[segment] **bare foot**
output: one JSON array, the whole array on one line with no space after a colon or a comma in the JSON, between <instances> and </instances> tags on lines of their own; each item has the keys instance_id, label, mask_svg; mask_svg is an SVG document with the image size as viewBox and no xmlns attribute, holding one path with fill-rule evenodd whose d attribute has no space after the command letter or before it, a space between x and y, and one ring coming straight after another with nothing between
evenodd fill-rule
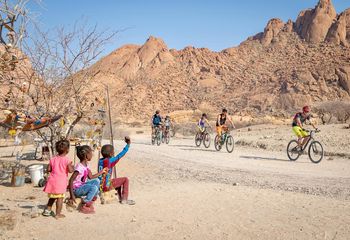
<instances>
[{"instance_id":1,"label":"bare foot","mask_svg":"<svg viewBox=\"0 0 350 240\"><path fill-rule=\"evenodd\" d=\"M57 214L55 217L56 219L65 218L65 215L63 214Z\"/></svg>"}]
</instances>

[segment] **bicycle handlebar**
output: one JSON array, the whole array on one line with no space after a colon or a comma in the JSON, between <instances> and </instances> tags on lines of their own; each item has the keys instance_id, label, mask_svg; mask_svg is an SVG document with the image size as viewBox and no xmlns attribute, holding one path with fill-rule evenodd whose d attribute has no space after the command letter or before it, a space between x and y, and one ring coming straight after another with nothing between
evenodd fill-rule
<instances>
[{"instance_id":1,"label":"bicycle handlebar","mask_svg":"<svg viewBox=\"0 0 350 240\"><path fill-rule=\"evenodd\" d=\"M307 132L311 132L318 133L322 131L318 129L316 129L314 130L302 129Z\"/></svg>"}]
</instances>

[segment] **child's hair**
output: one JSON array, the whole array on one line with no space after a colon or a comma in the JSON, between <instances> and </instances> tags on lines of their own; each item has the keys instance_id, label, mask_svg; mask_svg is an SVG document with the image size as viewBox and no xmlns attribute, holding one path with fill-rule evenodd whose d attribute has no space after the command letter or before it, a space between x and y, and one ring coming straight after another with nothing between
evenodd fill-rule
<instances>
[{"instance_id":1,"label":"child's hair","mask_svg":"<svg viewBox=\"0 0 350 240\"><path fill-rule=\"evenodd\" d=\"M81 161L85 160L87 156L88 153L92 151L91 147L87 145L82 145L84 146L78 146L76 147L77 155L77 156L80 160Z\"/></svg>"},{"instance_id":2,"label":"child's hair","mask_svg":"<svg viewBox=\"0 0 350 240\"><path fill-rule=\"evenodd\" d=\"M57 142L56 142L55 146L56 150L59 155L66 153L69 151L70 145L69 141L64 139L65 140L61 140Z\"/></svg>"},{"instance_id":3,"label":"child's hair","mask_svg":"<svg viewBox=\"0 0 350 240\"><path fill-rule=\"evenodd\" d=\"M108 144L103 146L102 145L101 152L102 156L105 158L111 157L111 155L114 150L114 149L113 145Z\"/></svg>"}]
</instances>

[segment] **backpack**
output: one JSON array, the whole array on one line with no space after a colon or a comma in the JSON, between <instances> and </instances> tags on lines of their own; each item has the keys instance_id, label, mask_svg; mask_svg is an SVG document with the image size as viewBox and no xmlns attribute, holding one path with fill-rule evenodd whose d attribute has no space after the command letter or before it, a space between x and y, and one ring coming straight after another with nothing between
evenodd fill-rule
<instances>
[{"instance_id":1,"label":"backpack","mask_svg":"<svg viewBox=\"0 0 350 240\"><path fill-rule=\"evenodd\" d=\"M158 116L154 115L153 118L153 124L155 125L159 125L161 121L161 118Z\"/></svg>"}]
</instances>

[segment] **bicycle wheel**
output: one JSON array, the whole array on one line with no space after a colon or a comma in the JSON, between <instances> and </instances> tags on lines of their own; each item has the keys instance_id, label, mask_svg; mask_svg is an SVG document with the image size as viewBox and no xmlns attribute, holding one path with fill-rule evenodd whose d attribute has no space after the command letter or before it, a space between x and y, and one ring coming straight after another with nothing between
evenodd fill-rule
<instances>
[{"instance_id":1,"label":"bicycle wheel","mask_svg":"<svg viewBox=\"0 0 350 240\"><path fill-rule=\"evenodd\" d=\"M154 145L155 144L156 136L153 134L152 133L151 140L152 145Z\"/></svg>"},{"instance_id":2,"label":"bicycle wheel","mask_svg":"<svg viewBox=\"0 0 350 240\"><path fill-rule=\"evenodd\" d=\"M160 145L162 141L161 133L159 131L156 136L156 140L157 146L161 146Z\"/></svg>"},{"instance_id":3,"label":"bicycle wheel","mask_svg":"<svg viewBox=\"0 0 350 240\"><path fill-rule=\"evenodd\" d=\"M203 139L203 143L205 147L205 148L209 148L211 143L211 138L209 133L205 133Z\"/></svg>"},{"instance_id":4,"label":"bicycle wheel","mask_svg":"<svg viewBox=\"0 0 350 240\"><path fill-rule=\"evenodd\" d=\"M299 158L301 154L299 150L299 146L297 141L295 140L293 140L289 142L287 148L287 153L289 160L294 161L295 161Z\"/></svg>"},{"instance_id":5,"label":"bicycle wheel","mask_svg":"<svg viewBox=\"0 0 350 240\"><path fill-rule=\"evenodd\" d=\"M218 151L220 151L222 147L221 140L219 136L217 134L214 141L215 150L216 149Z\"/></svg>"},{"instance_id":6,"label":"bicycle wheel","mask_svg":"<svg viewBox=\"0 0 350 240\"><path fill-rule=\"evenodd\" d=\"M226 150L230 153L232 153L234 149L234 141L233 137L229 135L226 140Z\"/></svg>"},{"instance_id":7,"label":"bicycle wheel","mask_svg":"<svg viewBox=\"0 0 350 240\"><path fill-rule=\"evenodd\" d=\"M165 136L165 140L166 144L169 144L170 142L170 134L168 131L167 134Z\"/></svg>"},{"instance_id":8,"label":"bicycle wheel","mask_svg":"<svg viewBox=\"0 0 350 240\"><path fill-rule=\"evenodd\" d=\"M172 128L171 127L169 132L171 137L175 137L176 132L174 132L176 131Z\"/></svg>"},{"instance_id":9,"label":"bicycle wheel","mask_svg":"<svg viewBox=\"0 0 350 240\"><path fill-rule=\"evenodd\" d=\"M308 154L310 159L313 163L319 163L323 158L324 154L323 147L320 142L316 141L313 141L310 145L308 150Z\"/></svg>"},{"instance_id":10,"label":"bicycle wheel","mask_svg":"<svg viewBox=\"0 0 350 240\"><path fill-rule=\"evenodd\" d=\"M202 134L198 132L195 137L195 145L198 147L200 147L202 140Z\"/></svg>"}]
</instances>

